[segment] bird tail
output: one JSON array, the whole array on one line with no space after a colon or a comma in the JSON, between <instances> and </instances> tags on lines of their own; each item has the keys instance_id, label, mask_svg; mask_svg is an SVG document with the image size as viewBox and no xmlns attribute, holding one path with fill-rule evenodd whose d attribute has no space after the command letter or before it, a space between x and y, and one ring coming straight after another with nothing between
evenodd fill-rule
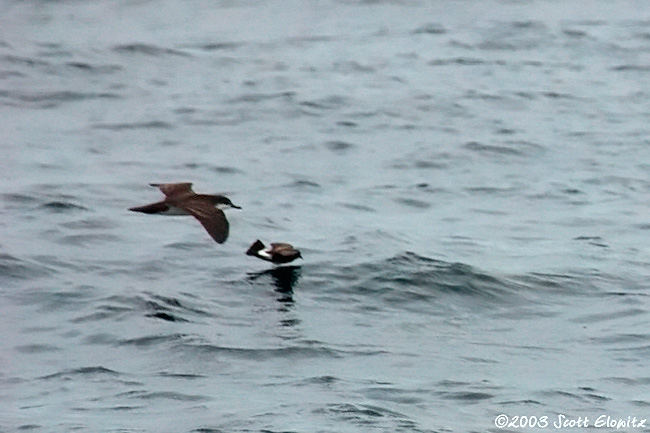
<instances>
[{"instance_id":1,"label":"bird tail","mask_svg":"<svg viewBox=\"0 0 650 433\"><path fill-rule=\"evenodd\" d=\"M130 211L140 212L150 214L154 214L169 211L169 206L163 202L155 203L143 206L130 208Z\"/></svg>"},{"instance_id":2,"label":"bird tail","mask_svg":"<svg viewBox=\"0 0 650 433\"><path fill-rule=\"evenodd\" d=\"M251 255L253 256L261 250L265 248L264 244L258 239L250 246L246 253L247 255Z\"/></svg>"}]
</instances>

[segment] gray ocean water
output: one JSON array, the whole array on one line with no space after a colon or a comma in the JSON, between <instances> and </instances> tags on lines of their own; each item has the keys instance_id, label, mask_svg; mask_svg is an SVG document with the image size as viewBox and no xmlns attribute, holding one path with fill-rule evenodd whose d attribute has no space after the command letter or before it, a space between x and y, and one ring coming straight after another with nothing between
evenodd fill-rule
<instances>
[{"instance_id":1,"label":"gray ocean water","mask_svg":"<svg viewBox=\"0 0 650 433\"><path fill-rule=\"evenodd\" d=\"M0 432L305 432L650 431L650 427L629 420L650 418L650 3L639 1L342 1L25 0L0 4ZM127 212L127 208L158 201L162 194L147 183L190 181L199 193L224 193L243 209L228 212L232 232L227 244L217 245L191 217L168 218ZM293 243L305 259L278 268L243 253L257 239ZM553 425L562 416L576 427ZM628 423L596 425L597 419Z\"/></svg>"}]
</instances>

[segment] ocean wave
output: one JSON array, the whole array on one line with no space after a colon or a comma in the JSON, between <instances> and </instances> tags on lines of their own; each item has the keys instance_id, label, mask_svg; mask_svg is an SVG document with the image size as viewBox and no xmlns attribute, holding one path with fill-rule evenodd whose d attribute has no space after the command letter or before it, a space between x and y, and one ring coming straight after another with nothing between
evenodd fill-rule
<instances>
[{"instance_id":1,"label":"ocean wave","mask_svg":"<svg viewBox=\"0 0 650 433\"><path fill-rule=\"evenodd\" d=\"M476 311L498 311L506 309L501 315L514 308L520 315L531 314L551 314L545 307L550 305L566 303L575 298L605 295L617 279L605 274L591 274L580 272L562 274L534 273L519 275L501 275L481 270L468 264L448 262L425 257L412 252L404 252L389 258L352 265L303 266L302 281L296 290L307 290L311 287L319 287L316 296L333 303L341 302L365 309L401 309L432 312L448 310L449 306Z\"/></svg>"},{"instance_id":2,"label":"ocean wave","mask_svg":"<svg viewBox=\"0 0 650 433\"><path fill-rule=\"evenodd\" d=\"M459 296L479 298L487 302L499 302L512 293L516 286L502 278L493 276L462 263L450 263L421 256L411 252L406 252L387 259L351 266L334 267L330 270L315 270L309 274L316 276L323 292L336 291L343 295L368 296L375 302L378 298L387 305L392 307L419 308L427 304L436 304L443 296Z\"/></svg>"}]
</instances>

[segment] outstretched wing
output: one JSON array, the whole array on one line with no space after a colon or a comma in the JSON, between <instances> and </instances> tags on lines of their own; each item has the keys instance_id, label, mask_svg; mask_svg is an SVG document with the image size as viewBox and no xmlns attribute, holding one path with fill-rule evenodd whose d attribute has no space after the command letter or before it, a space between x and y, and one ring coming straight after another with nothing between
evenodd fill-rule
<instances>
[{"instance_id":1,"label":"outstretched wing","mask_svg":"<svg viewBox=\"0 0 650 433\"><path fill-rule=\"evenodd\" d=\"M192 189L192 183L186 182L184 183L178 183L150 184L151 186L158 187L161 191L167 197L176 197L184 195L192 195L195 193Z\"/></svg>"},{"instance_id":2,"label":"outstretched wing","mask_svg":"<svg viewBox=\"0 0 650 433\"><path fill-rule=\"evenodd\" d=\"M185 210L197 219L211 236L217 243L224 243L228 237L229 231L229 224L223 211L214 207L210 204L199 200L183 203L183 209Z\"/></svg>"}]
</instances>

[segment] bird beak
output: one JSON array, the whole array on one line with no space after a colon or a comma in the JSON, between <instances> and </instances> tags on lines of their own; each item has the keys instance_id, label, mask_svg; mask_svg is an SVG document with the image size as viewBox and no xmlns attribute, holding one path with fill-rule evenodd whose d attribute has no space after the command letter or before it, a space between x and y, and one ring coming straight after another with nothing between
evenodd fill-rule
<instances>
[{"instance_id":1,"label":"bird beak","mask_svg":"<svg viewBox=\"0 0 650 433\"><path fill-rule=\"evenodd\" d=\"M231 207L237 209L242 209L241 207L236 205L232 204Z\"/></svg>"}]
</instances>

